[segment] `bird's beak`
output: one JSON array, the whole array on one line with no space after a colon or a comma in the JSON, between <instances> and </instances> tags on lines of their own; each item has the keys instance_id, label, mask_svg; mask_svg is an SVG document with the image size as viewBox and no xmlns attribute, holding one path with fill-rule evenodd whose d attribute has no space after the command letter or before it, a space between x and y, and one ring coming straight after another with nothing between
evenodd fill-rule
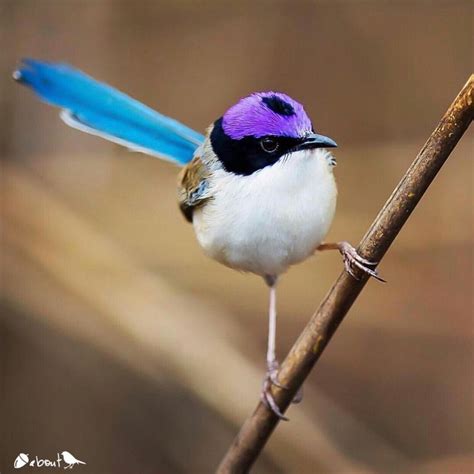
<instances>
[{"instance_id":1,"label":"bird's beak","mask_svg":"<svg viewBox=\"0 0 474 474\"><path fill-rule=\"evenodd\" d=\"M310 149L321 148L333 148L337 147L336 142L330 138L319 134L312 133L306 136L302 142L298 147L298 150Z\"/></svg>"}]
</instances>

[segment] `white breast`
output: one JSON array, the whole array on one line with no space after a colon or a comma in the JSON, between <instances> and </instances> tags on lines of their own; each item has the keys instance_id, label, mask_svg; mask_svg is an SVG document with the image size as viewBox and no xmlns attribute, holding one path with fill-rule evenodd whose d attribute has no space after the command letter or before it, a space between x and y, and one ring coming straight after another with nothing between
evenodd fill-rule
<instances>
[{"instance_id":1,"label":"white breast","mask_svg":"<svg viewBox=\"0 0 474 474\"><path fill-rule=\"evenodd\" d=\"M295 152L290 157L247 176L234 175L221 169L215 171L210 182L209 194L213 196L206 205L194 212L193 222L198 241L208 255L226 265L239 270L252 272L261 275L280 275L291 265L302 261L311 255L327 234L334 215L337 192L331 164L331 155L326 150L319 149Z\"/></svg>"}]
</instances>

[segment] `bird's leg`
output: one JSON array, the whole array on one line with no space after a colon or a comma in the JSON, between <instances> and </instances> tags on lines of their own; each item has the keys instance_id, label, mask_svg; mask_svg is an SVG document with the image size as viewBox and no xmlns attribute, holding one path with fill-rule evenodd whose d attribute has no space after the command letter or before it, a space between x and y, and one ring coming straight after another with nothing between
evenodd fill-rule
<instances>
[{"instance_id":1,"label":"bird's leg","mask_svg":"<svg viewBox=\"0 0 474 474\"><path fill-rule=\"evenodd\" d=\"M270 286L269 315L268 341L267 350L267 355L266 359L267 365L267 375L273 384L281 388L286 388L280 384L277 378L279 366L279 362L276 358L276 282Z\"/></svg>"},{"instance_id":2,"label":"bird's leg","mask_svg":"<svg viewBox=\"0 0 474 474\"><path fill-rule=\"evenodd\" d=\"M261 396L262 402L282 420L289 420L283 414L277 405L271 392L271 386L274 385L283 389L287 389L287 387L281 384L278 380L278 375L279 363L276 357L276 285L277 277L266 277L265 280L270 288L269 311L269 321L268 342L266 362L267 362L267 370L264 381ZM299 403L302 398L302 393L300 389L292 403Z\"/></svg>"},{"instance_id":3,"label":"bird's leg","mask_svg":"<svg viewBox=\"0 0 474 474\"><path fill-rule=\"evenodd\" d=\"M285 388L278 381L277 377L279 364L276 358L276 351L275 347L276 335L276 277L267 276L265 279L270 288L269 311L269 320L268 341L266 363L267 361L267 370L263 384L261 395L262 402L281 419L284 420L289 420L283 414L277 405L271 392L271 386L275 385L281 388Z\"/></svg>"},{"instance_id":4,"label":"bird's leg","mask_svg":"<svg viewBox=\"0 0 474 474\"><path fill-rule=\"evenodd\" d=\"M382 282L386 282L378 274L376 269L369 267L376 266L378 262L372 262L367 260L359 255L354 247L345 241L334 243L322 243L316 249L320 251L327 250L339 250L343 258L344 265L346 270L351 276L357 280L360 280L353 271L353 267L356 267L376 279Z\"/></svg>"}]
</instances>

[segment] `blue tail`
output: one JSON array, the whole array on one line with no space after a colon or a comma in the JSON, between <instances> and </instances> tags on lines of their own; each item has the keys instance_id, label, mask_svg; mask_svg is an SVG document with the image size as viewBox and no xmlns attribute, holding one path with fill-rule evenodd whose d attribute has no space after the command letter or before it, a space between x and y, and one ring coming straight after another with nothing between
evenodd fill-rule
<instances>
[{"instance_id":1,"label":"blue tail","mask_svg":"<svg viewBox=\"0 0 474 474\"><path fill-rule=\"evenodd\" d=\"M195 151L204 139L202 135L171 118L164 116L134 99L107 85L99 82L84 73L65 64L50 63L31 59L24 59L22 66L12 74L15 80L32 88L44 101L64 109L60 117L69 125L82 131L100 136L134 150L169 160L184 165L191 160Z\"/></svg>"}]
</instances>

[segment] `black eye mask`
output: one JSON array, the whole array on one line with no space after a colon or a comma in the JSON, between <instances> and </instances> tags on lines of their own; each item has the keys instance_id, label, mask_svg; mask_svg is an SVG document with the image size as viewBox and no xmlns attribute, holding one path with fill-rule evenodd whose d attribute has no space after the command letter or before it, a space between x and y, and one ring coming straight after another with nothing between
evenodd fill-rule
<instances>
[{"instance_id":1,"label":"black eye mask","mask_svg":"<svg viewBox=\"0 0 474 474\"><path fill-rule=\"evenodd\" d=\"M222 117L214 123L215 124L210 136L212 148L226 171L245 176L249 175L267 166L273 165L284 155L296 150L304 147L303 143L304 139L299 138L268 136L258 138L249 136L238 140L232 138L225 134L222 124Z\"/></svg>"}]
</instances>

